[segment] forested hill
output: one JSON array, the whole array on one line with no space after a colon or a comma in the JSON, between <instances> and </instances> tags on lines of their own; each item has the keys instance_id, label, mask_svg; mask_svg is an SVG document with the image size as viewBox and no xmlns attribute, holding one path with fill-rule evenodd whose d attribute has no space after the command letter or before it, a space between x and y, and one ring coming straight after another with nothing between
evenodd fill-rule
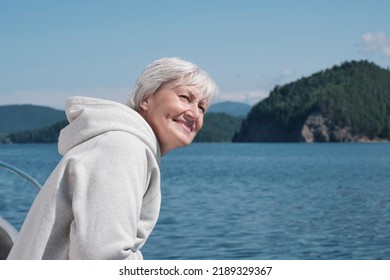
<instances>
[{"instance_id":1,"label":"forested hill","mask_svg":"<svg viewBox=\"0 0 390 280\"><path fill-rule=\"evenodd\" d=\"M3 106L0 106L0 134L6 134L14 132L23 131L41 128L45 126L51 125L60 121L66 120L66 116L64 111L54 109L49 107L32 105L7 105Z\"/></svg>"},{"instance_id":2,"label":"forested hill","mask_svg":"<svg viewBox=\"0 0 390 280\"><path fill-rule=\"evenodd\" d=\"M390 140L390 71L379 67L372 63L365 61L351 61L314 74L283 86L276 86L267 99L255 105L248 115L247 119L243 121L239 132L235 136L233 141L240 142L340 142Z\"/></svg>"}]
</instances>

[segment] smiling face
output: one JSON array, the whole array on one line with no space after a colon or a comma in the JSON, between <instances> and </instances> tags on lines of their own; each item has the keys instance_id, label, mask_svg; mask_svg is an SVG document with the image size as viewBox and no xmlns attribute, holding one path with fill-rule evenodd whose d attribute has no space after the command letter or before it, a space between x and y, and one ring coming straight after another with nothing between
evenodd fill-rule
<instances>
[{"instance_id":1,"label":"smiling face","mask_svg":"<svg viewBox=\"0 0 390 280\"><path fill-rule=\"evenodd\" d=\"M141 114L153 129L159 142L162 156L173 149L189 145L193 140L203 124L203 119L207 106L207 101L203 98L203 94L195 87L187 86L175 86L171 83L167 83L159 88L154 94L148 97L141 102Z\"/></svg>"}]
</instances>

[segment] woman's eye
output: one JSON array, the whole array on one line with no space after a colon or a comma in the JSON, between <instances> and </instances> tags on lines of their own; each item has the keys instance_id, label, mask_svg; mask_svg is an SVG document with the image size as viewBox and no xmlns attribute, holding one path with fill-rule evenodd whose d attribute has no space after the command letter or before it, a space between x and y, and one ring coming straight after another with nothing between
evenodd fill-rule
<instances>
[{"instance_id":1,"label":"woman's eye","mask_svg":"<svg viewBox=\"0 0 390 280\"><path fill-rule=\"evenodd\" d=\"M203 112L201 113L205 113L206 109L204 106L199 106L199 109Z\"/></svg>"},{"instance_id":2,"label":"woman's eye","mask_svg":"<svg viewBox=\"0 0 390 280\"><path fill-rule=\"evenodd\" d=\"M186 101L190 101L190 97L186 95L180 95L179 97L186 100Z\"/></svg>"}]
</instances>

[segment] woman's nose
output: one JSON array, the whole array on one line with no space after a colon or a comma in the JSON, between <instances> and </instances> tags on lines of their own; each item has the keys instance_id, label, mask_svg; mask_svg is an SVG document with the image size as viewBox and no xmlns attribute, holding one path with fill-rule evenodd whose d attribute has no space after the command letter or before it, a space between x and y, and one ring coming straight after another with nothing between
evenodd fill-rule
<instances>
[{"instance_id":1,"label":"woman's nose","mask_svg":"<svg viewBox=\"0 0 390 280\"><path fill-rule=\"evenodd\" d=\"M191 105L190 103L190 107L187 111L187 115L192 118L192 119L196 121L201 115L201 110L196 103L192 103Z\"/></svg>"}]
</instances>

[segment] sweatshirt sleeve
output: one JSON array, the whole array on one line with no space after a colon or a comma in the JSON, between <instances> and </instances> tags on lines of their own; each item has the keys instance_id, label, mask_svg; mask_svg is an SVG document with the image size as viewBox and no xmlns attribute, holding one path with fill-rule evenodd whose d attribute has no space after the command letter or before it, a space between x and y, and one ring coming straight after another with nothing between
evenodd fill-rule
<instances>
[{"instance_id":1,"label":"sweatshirt sleeve","mask_svg":"<svg viewBox=\"0 0 390 280\"><path fill-rule=\"evenodd\" d=\"M101 137L88 152L80 158L74 160L72 168L74 175L73 196L72 207L74 218L70 228L69 259L131 259L139 257L138 246L143 240L137 237L137 230L140 217L143 197L147 186L147 163L144 144L133 136L118 132L111 132Z\"/></svg>"}]
</instances>

